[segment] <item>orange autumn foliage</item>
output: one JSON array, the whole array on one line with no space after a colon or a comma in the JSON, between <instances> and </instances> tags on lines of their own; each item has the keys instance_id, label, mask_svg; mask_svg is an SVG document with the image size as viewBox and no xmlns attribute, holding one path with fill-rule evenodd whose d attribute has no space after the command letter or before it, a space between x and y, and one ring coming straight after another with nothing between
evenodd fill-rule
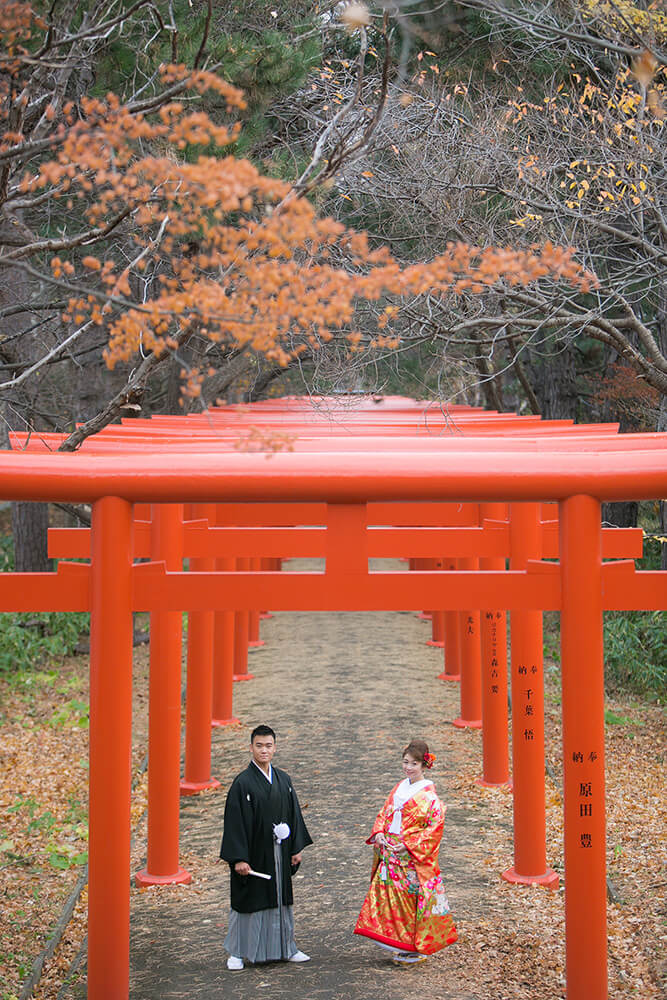
<instances>
[{"instance_id":1,"label":"orange autumn foliage","mask_svg":"<svg viewBox=\"0 0 667 1000\"><path fill-rule=\"evenodd\" d=\"M544 278L563 280L584 289L593 281L575 261L573 250L546 245L523 250L450 244L430 261L402 268L386 249L372 249L365 235L353 232L331 219L319 218L311 202L295 196L288 183L262 175L252 163L229 150L240 132L232 114L245 106L242 93L213 73L169 64L160 68L160 94L141 102L127 103L115 94L63 104L61 120L53 123L45 143L15 182L26 204L51 204L63 220L63 237L6 252L5 263L55 251L44 277L70 298L62 321L78 325L92 320L107 336L106 360L110 368L140 351L160 354L193 332L232 347L248 347L283 365L307 345L320 346L342 328L349 331L351 349L355 344L354 322L356 301L439 293L484 292L500 283L525 286ZM6 132L0 139L0 155L10 162L31 139L18 128L9 128L15 117L11 87L0 94L0 112ZM39 29L26 4L15 4L13 34L3 20L14 56L9 73L18 85L23 67L20 34ZM223 99L230 122L221 124L193 106L193 97L209 92ZM187 375L186 394L198 395L203 380L195 370ZM376 342L387 347L395 342L387 328ZM392 313L387 310L381 327L390 327Z\"/></svg>"}]
</instances>

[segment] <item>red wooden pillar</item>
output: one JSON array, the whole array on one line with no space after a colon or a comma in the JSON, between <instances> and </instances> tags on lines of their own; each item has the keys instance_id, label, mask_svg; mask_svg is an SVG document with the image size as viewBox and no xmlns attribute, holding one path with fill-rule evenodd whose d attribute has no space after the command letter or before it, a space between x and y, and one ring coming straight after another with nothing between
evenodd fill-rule
<instances>
[{"instance_id":1,"label":"red wooden pillar","mask_svg":"<svg viewBox=\"0 0 667 1000\"><path fill-rule=\"evenodd\" d=\"M454 611L444 611L443 616L444 646L444 671L437 677L445 681L460 681L460 644L459 613ZM449 572L457 570L457 559L445 559L442 566Z\"/></svg>"},{"instance_id":2,"label":"red wooden pillar","mask_svg":"<svg viewBox=\"0 0 667 1000\"><path fill-rule=\"evenodd\" d=\"M561 502L559 530L562 594L561 617L561 657L564 779L566 966L567 1000L607 1000L607 945L606 912L604 720L604 687L601 534L600 503L590 496L578 495Z\"/></svg>"},{"instance_id":3,"label":"red wooden pillar","mask_svg":"<svg viewBox=\"0 0 667 1000\"><path fill-rule=\"evenodd\" d=\"M233 681L243 681L253 679L253 675L248 672L249 615L249 611L235 611L234 616L234 666ZM250 568L250 558L245 557L237 559L237 567L239 572L247 572Z\"/></svg>"},{"instance_id":4,"label":"red wooden pillar","mask_svg":"<svg viewBox=\"0 0 667 1000\"><path fill-rule=\"evenodd\" d=\"M482 610L481 617L482 684L482 711L483 771L479 784L486 787L509 784L508 718L507 636L506 611L495 610ZM506 516L506 504L488 504L481 505L482 524L485 519L500 520ZM505 558L480 558L480 570L505 571Z\"/></svg>"},{"instance_id":5,"label":"red wooden pillar","mask_svg":"<svg viewBox=\"0 0 667 1000\"><path fill-rule=\"evenodd\" d=\"M260 561L260 566L263 571L279 571L280 567L279 560L271 557L263 557ZM260 620L271 619L273 616L269 610L263 609L260 612Z\"/></svg>"},{"instance_id":6,"label":"red wooden pillar","mask_svg":"<svg viewBox=\"0 0 667 1000\"><path fill-rule=\"evenodd\" d=\"M427 645L444 649L444 611L432 611L432 639L427 641Z\"/></svg>"},{"instance_id":7,"label":"red wooden pillar","mask_svg":"<svg viewBox=\"0 0 667 1000\"><path fill-rule=\"evenodd\" d=\"M248 644L249 648L258 648L264 645L266 643L260 637L260 621L261 615L259 611L250 611L248 614Z\"/></svg>"},{"instance_id":8,"label":"red wooden pillar","mask_svg":"<svg viewBox=\"0 0 667 1000\"><path fill-rule=\"evenodd\" d=\"M249 614L248 622L249 640L248 644L250 648L257 648L262 646L266 643L260 637L260 622L261 614L260 610L251 610ZM251 570L257 572L261 571L262 567L262 559L258 557L254 557L249 560Z\"/></svg>"},{"instance_id":9,"label":"red wooden pillar","mask_svg":"<svg viewBox=\"0 0 667 1000\"><path fill-rule=\"evenodd\" d=\"M182 629L181 611L151 611L149 701L148 834L147 867L136 875L137 885L186 883L191 881L191 874L179 866L179 836L181 721ZM164 562L168 571L180 571L182 567L182 506L177 504L157 504L152 506L151 557Z\"/></svg>"},{"instance_id":10,"label":"red wooden pillar","mask_svg":"<svg viewBox=\"0 0 667 1000\"><path fill-rule=\"evenodd\" d=\"M106 497L93 504L92 529L90 667L89 830L88 969L88 997L92 1000L122 1000L129 996L129 902L132 717L132 506L118 497Z\"/></svg>"},{"instance_id":11,"label":"red wooden pillar","mask_svg":"<svg viewBox=\"0 0 667 1000\"><path fill-rule=\"evenodd\" d=\"M432 568L432 560L427 558L417 557L412 560L414 564L413 568L418 571L428 570ZM432 610L423 610L416 615L420 620L429 621L432 617Z\"/></svg>"},{"instance_id":12,"label":"red wooden pillar","mask_svg":"<svg viewBox=\"0 0 667 1000\"><path fill-rule=\"evenodd\" d=\"M511 665L514 814L514 866L503 873L503 878L511 882L545 885L549 888L558 888L558 875L546 864L543 657L542 611L518 610L511 612ZM540 507L538 503L511 503L510 508L510 526L511 570L525 570L529 559L538 559L542 556Z\"/></svg>"},{"instance_id":13,"label":"red wooden pillar","mask_svg":"<svg viewBox=\"0 0 667 1000\"><path fill-rule=\"evenodd\" d=\"M185 761L184 778L180 784L181 795L191 795L207 788L219 787L220 782L211 777L211 745L210 722L212 713L214 611L190 611L188 622ZM192 514L193 518L207 518L209 526L215 526L215 504L192 504ZM194 572L208 572L214 570L215 560L211 558L190 559L190 570Z\"/></svg>"},{"instance_id":14,"label":"red wooden pillar","mask_svg":"<svg viewBox=\"0 0 667 1000\"><path fill-rule=\"evenodd\" d=\"M213 655L213 700L211 726L218 727L238 723L238 719L233 714L234 635L234 626L235 612L231 610L215 611L214 618ZM216 570L222 572L233 572L236 567L236 560L232 557L215 559Z\"/></svg>"},{"instance_id":15,"label":"red wooden pillar","mask_svg":"<svg viewBox=\"0 0 667 1000\"><path fill-rule=\"evenodd\" d=\"M459 628L461 665L460 693L461 715L452 722L456 728L482 728L481 687L480 613L475 608L459 613L460 629ZM459 559L459 567L462 571L478 569L478 562L476 558Z\"/></svg>"}]
</instances>

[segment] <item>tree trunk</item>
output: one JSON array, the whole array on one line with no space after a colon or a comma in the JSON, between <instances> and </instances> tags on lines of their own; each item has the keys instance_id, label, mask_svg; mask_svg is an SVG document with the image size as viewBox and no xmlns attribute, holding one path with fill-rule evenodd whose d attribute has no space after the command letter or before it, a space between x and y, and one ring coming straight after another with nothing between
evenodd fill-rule
<instances>
[{"instance_id":1,"label":"tree trunk","mask_svg":"<svg viewBox=\"0 0 667 1000\"><path fill-rule=\"evenodd\" d=\"M667 395L661 396L657 430L660 432L667 432ZM667 499L661 499L659 504L660 516L661 533L663 537L667 537ZM667 542L662 542L661 549L661 570L667 570Z\"/></svg>"},{"instance_id":2,"label":"tree trunk","mask_svg":"<svg viewBox=\"0 0 667 1000\"><path fill-rule=\"evenodd\" d=\"M576 373L572 348L556 341L551 351L546 343L538 356L534 350L531 351L531 361L534 368L535 375L532 381L539 404L541 413L545 420L568 419L577 420L578 395L576 381Z\"/></svg>"},{"instance_id":3,"label":"tree trunk","mask_svg":"<svg viewBox=\"0 0 667 1000\"><path fill-rule=\"evenodd\" d=\"M604 524L620 527L636 527L638 515L638 501L623 501L625 502L603 503L602 508L602 520Z\"/></svg>"},{"instance_id":4,"label":"tree trunk","mask_svg":"<svg viewBox=\"0 0 667 1000\"><path fill-rule=\"evenodd\" d=\"M12 523L14 544L15 572L49 572L52 567L47 552L48 503L16 502L12 504Z\"/></svg>"}]
</instances>

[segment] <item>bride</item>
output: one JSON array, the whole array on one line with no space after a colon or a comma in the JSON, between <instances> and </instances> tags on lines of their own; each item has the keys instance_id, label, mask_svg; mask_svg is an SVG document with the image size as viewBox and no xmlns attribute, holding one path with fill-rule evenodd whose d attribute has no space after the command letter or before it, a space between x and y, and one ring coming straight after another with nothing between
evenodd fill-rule
<instances>
[{"instance_id":1,"label":"bride","mask_svg":"<svg viewBox=\"0 0 667 1000\"><path fill-rule=\"evenodd\" d=\"M375 847L370 886L353 932L370 938L393 953L393 960L402 964L417 963L457 940L457 931L450 912L439 869L438 854L444 823L445 807L438 798L432 780L424 776L424 768L429 771L436 759L422 740L412 740L403 751L403 769L405 777L390 793L377 817L367 842Z\"/></svg>"}]
</instances>

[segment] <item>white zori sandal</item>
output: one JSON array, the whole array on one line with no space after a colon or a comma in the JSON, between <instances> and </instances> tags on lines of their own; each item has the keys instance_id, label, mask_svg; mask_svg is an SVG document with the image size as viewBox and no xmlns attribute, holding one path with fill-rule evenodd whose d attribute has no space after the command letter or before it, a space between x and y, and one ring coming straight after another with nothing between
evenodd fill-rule
<instances>
[{"instance_id":1,"label":"white zori sandal","mask_svg":"<svg viewBox=\"0 0 667 1000\"><path fill-rule=\"evenodd\" d=\"M401 965L408 965L421 963L427 959L427 955L411 952L398 952L393 958L394 963Z\"/></svg>"}]
</instances>

